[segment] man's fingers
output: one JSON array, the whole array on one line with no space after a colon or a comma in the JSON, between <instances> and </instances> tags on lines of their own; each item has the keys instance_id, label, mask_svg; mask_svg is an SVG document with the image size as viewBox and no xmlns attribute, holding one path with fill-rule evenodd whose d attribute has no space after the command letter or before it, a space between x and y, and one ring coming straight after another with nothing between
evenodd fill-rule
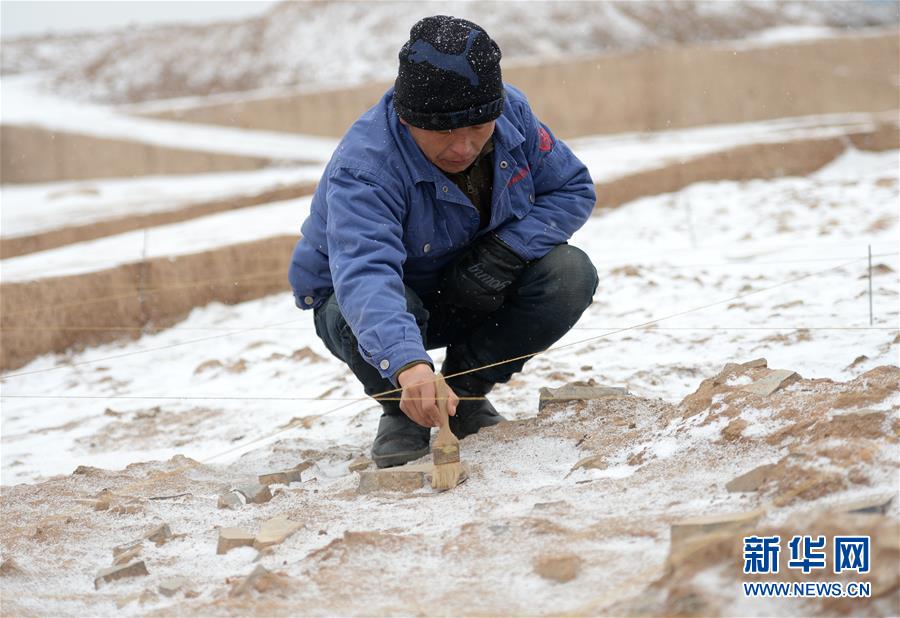
<instances>
[{"instance_id":1,"label":"man's fingers","mask_svg":"<svg viewBox=\"0 0 900 618\"><path fill-rule=\"evenodd\" d=\"M450 416L455 416L457 408L459 402L459 398L456 394L451 391L449 395L448 402L448 412Z\"/></svg>"}]
</instances>

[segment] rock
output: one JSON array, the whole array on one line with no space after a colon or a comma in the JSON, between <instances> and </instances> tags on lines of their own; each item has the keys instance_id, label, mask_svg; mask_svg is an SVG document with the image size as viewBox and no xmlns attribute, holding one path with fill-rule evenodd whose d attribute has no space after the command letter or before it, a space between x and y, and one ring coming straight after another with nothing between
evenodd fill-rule
<instances>
[{"instance_id":1,"label":"rock","mask_svg":"<svg viewBox=\"0 0 900 618\"><path fill-rule=\"evenodd\" d=\"M702 535L721 532L736 532L753 525L759 521L763 514L762 509L753 511L700 517L684 519L671 524L671 543L673 547L689 539Z\"/></svg>"},{"instance_id":2,"label":"rock","mask_svg":"<svg viewBox=\"0 0 900 618\"><path fill-rule=\"evenodd\" d=\"M271 500L272 496L268 486L260 484L250 484L239 487L235 490L243 495L248 503L262 504Z\"/></svg>"},{"instance_id":3,"label":"rock","mask_svg":"<svg viewBox=\"0 0 900 618\"><path fill-rule=\"evenodd\" d=\"M624 388L599 385L595 386L590 386L579 384L568 384L555 389L547 387L542 387L539 392L539 412L549 403L559 402L590 400L630 396L629 392Z\"/></svg>"},{"instance_id":4,"label":"rock","mask_svg":"<svg viewBox=\"0 0 900 618\"><path fill-rule=\"evenodd\" d=\"M260 528L260 530L252 544L258 551L274 545L279 544L302 527L302 524L290 520L284 517L280 516L264 522Z\"/></svg>"},{"instance_id":5,"label":"rock","mask_svg":"<svg viewBox=\"0 0 900 618\"><path fill-rule=\"evenodd\" d=\"M126 553L131 552L134 548L140 549L142 545L144 539L138 539L130 542L113 547L112 551L114 558Z\"/></svg>"},{"instance_id":6,"label":"rock","mask_svg":"<svg viewBox=\"0 0 900 618\"><path fill-rule=\"evenodd\" d=\"M146 534L144 538L153 542L158 546L163 544L173 537L169 524L164 523Z\"/></svg>"},{"instance_id":7,"label":"rock","mask_svg":"<svg viewBox=\"0 0 900 618\"><path fill-rule=\"evenodd\" d=\"M747 368L767 368L767 360L764 358L755 359L741 364L742 367Z\"/></svg>"},{"instance_id":8,"label":"rock","mask_svg":"<svg viewBox=\"0 0 900 618\"><path fill-rule=\"evenodd\" d=\"M282 484L287 485L293 482L301 482L301 476L302 470L292 469L263 474L258 476L258 480L261 485Z\"/></svg>"},{"instance_id":9,"label":"rock","mask_svg":"<svg viewBox=\"0 0 900 618\"><path fill-rule=\"evenodd\" d=\"M221 509L236 509L242 506L246 503L245 499L242 494L234 490L222 494L220 496L219 494L217 506Z\"/></svg>"},{"instance_id":10,"label":"rock","mask_svg":"<svg viewBox=\"0 0 900 618\"><path fill-rule=\"evenodd\" d=\"M884 494L865 499L837 505L833 510L845 513L886 514L894 498L894 494Z\"/></svg>"},{"instance_id":11,"label":"rock","mask_svg":"<svg viewBox=\"0 0 900 618\"><path fill-rule=\"evenodd\" d=\"M138 557L142 550L142 545L137 545L126 551L114 556L113 565L119 565L128 564Z\"/></svg>"},{"instance_id":12,"label":"rock","mask_svg":"<svg viewBox=\"0 0 900 618\"><path fill-rule=\"evenodd\" d=\"M95 589L99 589L101 584L124 578L143 576L149 575L144 562L139 561L125 565L118 565L102 569L95 578Z\"/></svg>"},{"instance_id":13,"label":"rock","mask_svg":"<svg viewBox=\"0 0 900 618\"><path fill-rule=\"evenodd\" d=\"M161 594L167 597L172 597L180 590L187 587L188 582L185 577L178 576L170 577L165 579L160 582L158 589Z\"/></svg>"},{"instance_id":14,"label":"rock","mask_svg":"<svg viewBox=\"0 0 900 618\"><path fill-rule=\"evenodd\" d=\"M762 486L776 468L775 464L766 464L757 467L733 479L726 484L726 490L733 493L746 492L755 492Z\"/></svg>"},{"instance_id":15,"label":"rock","mask_svg":"<svg viewBox=\"0 0 900 618\"><path fill-rule=\"evenodd\" d=\"M239 528L228 527L219 529L219 535L217 547L217 554L224 554L234 548L246 546L253 546L255 538L253 534L244 530Z\"/></svg>"},{"instance_id":16,"label":"rock","mask_svg":"<svg viewBox=\"0 0 900 618\"><path fill-rule=\"evenodd\" d=\"M366 469L371 465L371 460L366 457L361 455L350 462L349 467L350 472L358 472Z\"/></svg>"},{"instance_id":17,"label":"rock","mask_svg":"<svg viewBox=\"0 0 900 618\"><path fill-rule=\"evenodd\" d=\"M569 555L539 557L533 563L534 572L543 578L560 583L564 583L575 579L578 575L583 561L578 556L569 554Z\"/></svg>"},{"instance_id":18,"label":"rock","mask_svg":"<svg viewBox=\"0 0 900 618\"><path fill-rule=\"evenodd\" d=\"M13 558L5 558L0 565L0 576L5 577L9 577L24 574L25 572Z\"/></svg>"},{"instance_id":19,"label":"rock","mask_svg":"<svg viewBox=\"0 0 900 618\"><path fill-rule=\"evenodd\" d=\"M762 378L748 385L742 387L738 390L761 396L769 396L777 390L786 386L792 382L800 379L800 376L794 372L789 370L774 370L769 372Z\"/></svg>"},{"instance_id":20,"label":"rock","mask_svg":"<svg viewBox=\"0 0 900 618\"><path fill-rule=\"evenodd\" d=\"M269 573L267 569L261 565L257 565L254 570L229 593L229 596L235 597L242 596L250 591L250 590L259 579Z\"/></svg>"}]
</instances>

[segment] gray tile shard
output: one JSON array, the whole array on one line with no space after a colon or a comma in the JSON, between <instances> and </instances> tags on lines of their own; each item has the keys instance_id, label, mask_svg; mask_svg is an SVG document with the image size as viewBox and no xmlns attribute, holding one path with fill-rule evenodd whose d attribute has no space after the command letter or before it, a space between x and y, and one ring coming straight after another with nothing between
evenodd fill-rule
<instances>
[{"instance_id":1,"label":"gray tile shard","mask_svg":"<svg viewBox=\"0 0 900 618\"><path fill-rule=\"evenodd\" d=\"M795 372L790 370L773 370L768 373L762 378L748 385L742 387L738 390L761 396L768 396L799 378Z\"/></svg>"},{"instance_id":2,"label":"gray tile shard","mask_svg":"<svg viewBox=\"0 0 900 618\"><path fill-rule=\"evenodd\" d=\"M547 387L542 387L539 392L539 411L551 403L602 399L620 397L626 397L630 395L626 388L598 385L594 386L572 383L555 389Z\"/></svg>"},{"instance_id":3,"label":"gray tile shard","mask_svg":"<svg viewBox=\"0 0 900 618\"><path fill-rule=\"evenodd\" d=\"M301 523L292 521L285 517L279 516L263 522L257 534L253 543L253 547L258 550L262 550L271 546L276 545L281 543L302 527Z\"/></svg>"},{"instance_id":4,"label":"gray tile shard","mask_svg":"<svg viewBox=\"0 0 900 618\"><path fill-rule=\"evenodd\" d=\"M753 511L689 518L674 522L671 526L671 543L673 547L695 537L718 532L736 532L756 524L764 513L761 509Z\"/></svg>"},{"instance_id":5,"label":"gray tile shard","mask_svg":"<svg viewBox=\"0 0 900 618\"><path fill-rule=\"evenodd\" d=\"M149 574L143 561L139 561L125 565L116 565L100 570L94 580L95 589L99 589L101 585L115 580L132 577L145 576Z\"/></svg>"},{"instance_id":6,"label":"gray tile shard","mask_svg":"<svg viewBox=\"0 0 900 618\"><path fill-rule=\"evenodd\" d=\"M219 529L219 534L217 548L217 554L224 554L235 548L245 546L253 546L255 539L255 535L243 529L231 527L228 527Z\"/></svg>"},{"instance_id":7,"label":"gray tile shard","mask_svg":"<svg viewBox=\"0 0 900 618\"><path fill-rule=\"evenodd\" d=\"M750 492L755 492L764 484L776 466L773 464L766 464L757 467L733 479L726 484L726 490L733 493Z\"/></svg>"},{"instance_id":8,"label":"gray tile shard","mask_svg":"<svg viewBox=\"0 0 900 618\"><path fill-rule=\"evenodd\" d=\"M837 505L836 510L846 513L875 514L886 514L894 498L894 494L886 494Z\"/></svg>"},{"instance_id":9,"label":"gray tile shard","mask_svg":"<svg viewBox=\"0 0 900 618\"><path fill-rule=\"evenodd\" d=\"M298 483L302 481L301 476L302 470L296 469L285 470L263 474L258 476L258 480L260 484L266 486L274 484L282 484L287 485L294 482Z\"/></svg>"},{"instance_id":10,"label":"gray tile shard","mask_svg":"<svg viewBox=\"0 0 900 618\"><path fill-rule=\"evenodd\" d=\"M246 485L235 488L239 492L246 498L247 503L263 504L271 500L272 496L268 486L256 483L253 483Z\"/></svg>"}]
</instances>

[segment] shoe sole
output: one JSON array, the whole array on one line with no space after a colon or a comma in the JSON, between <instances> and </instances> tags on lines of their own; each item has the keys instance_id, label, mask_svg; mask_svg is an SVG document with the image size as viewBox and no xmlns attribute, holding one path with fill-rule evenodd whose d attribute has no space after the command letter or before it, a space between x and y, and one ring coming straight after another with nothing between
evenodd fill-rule
<instances>
[{"instance_id":1,"label":"shoe sole","mask_svg":"<svg viewBox=\"0 0 900 618\"><path fill-rule=\"evenodd\" d=\"M426 455L430 452L430 447L428 446L416 451L408 451L381 456L372 455L372 459L377 468L381 469L403 465L409 462L420 458Z\"/></svg>"}]
</instances>

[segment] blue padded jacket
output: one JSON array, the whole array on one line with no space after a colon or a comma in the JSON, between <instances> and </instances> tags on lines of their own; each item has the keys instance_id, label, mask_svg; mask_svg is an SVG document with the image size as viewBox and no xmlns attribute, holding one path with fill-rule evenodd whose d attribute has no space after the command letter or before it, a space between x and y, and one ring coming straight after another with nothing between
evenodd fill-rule
<instances>
[{"instance_id":1,"label":"blue padded jacket","mask_svg":"<svg viewBox=\"0 0 900 618\"><path fill-rule=\"evenodd\" d=\"M393 109L393 89L354 123L339 144L318 185L292 257L289 275L297 306L305 310L320 306L335 292L342 313L359 342L359 353L385 377L395 382L395 371L417 360L431 362L413 316L406 311L404 283L421 295L437 289L442 270L479 236L493 232L526 261L538 259L569 238L586 221L596 201L593 182L584 164L536 118L522 92L505 84L505 103L493 135L493 179L491 223L479 230L479 213L465 194L425 157Z\"/></svg>"}]
</instances>

